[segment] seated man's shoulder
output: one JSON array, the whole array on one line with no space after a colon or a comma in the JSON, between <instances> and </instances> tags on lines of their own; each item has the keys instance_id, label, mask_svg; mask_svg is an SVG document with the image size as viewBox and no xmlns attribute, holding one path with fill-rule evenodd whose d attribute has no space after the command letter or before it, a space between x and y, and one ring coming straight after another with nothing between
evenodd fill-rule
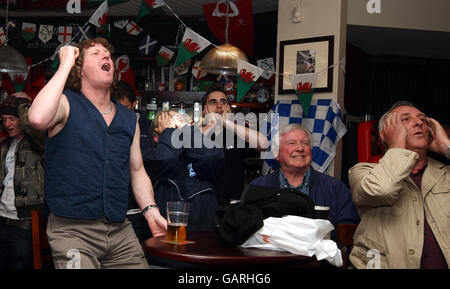
<instances>
[{"instance_id":1,"label":"seated man's shoulder","mask_svg":"<svg viewBox=\"0 0 450 289\"><path fill-rule=\"evenodd\" d=\"M250 182L250 185L269 186L271 184L277 179L278 173L279 172L272 172L272 173L262 176L256 178Z\"/></svg>"}]
</instances>

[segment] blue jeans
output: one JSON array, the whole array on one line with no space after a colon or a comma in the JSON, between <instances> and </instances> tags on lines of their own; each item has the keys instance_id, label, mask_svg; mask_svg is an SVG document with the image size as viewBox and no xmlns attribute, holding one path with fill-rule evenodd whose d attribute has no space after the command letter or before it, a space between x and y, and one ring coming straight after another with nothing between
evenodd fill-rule
<instances>
[{"instance_id":1,"label":"blue jeans","mask_svg":"<svg viewBox=\"0 0 450 289\"><path fill-rule=\"evenodd\" d=\"M33 269L33 257L32 234L30 230L27 230L10 225L0 224L0 269Z\"/></svg>"}]
</instances>

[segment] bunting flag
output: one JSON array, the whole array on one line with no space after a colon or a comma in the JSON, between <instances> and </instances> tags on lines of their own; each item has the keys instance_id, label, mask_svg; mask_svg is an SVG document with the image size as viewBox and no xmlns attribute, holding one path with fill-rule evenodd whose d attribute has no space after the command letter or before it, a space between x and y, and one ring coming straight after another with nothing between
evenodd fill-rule
<instances>
[{"instance_id":1,"label":"bunting flag","mask_svg":"<svg viewBox=\"0 0 450 289\"><path fill-rule=\"evenodd\" d=\"M160 7L167 4L162 0L142 0L141 5L139 9L138 15L136 21L138 22L146 15L151 11L156 8Z\"/></svg>"},{"instance_id":2,"label":"bunting flag","mask_svg":"<svg viewBox=\"0 0 450 289\"><path fill-rule=\"evenodd\" d=\"M65 44L60 44L55 50L51 57L50 56L50 60L52 60L52 62L49 68L50 71L53 75L56 72L59 66L60 62L59 61L59 56L58 58L59 49Z\"/></svg>"},{"instance_id":3,"label":"bunting flag","mask_svg":"<svg viewBox=\"0 0 450 289\"><path fill-rule=\"evenodd\" d=\"M197 80L207 75L207 72L201 71L200 67L201 61L197 60L194 64L192 68L192 73Z\"/></svg>"},{"instance_id":4,"label":"bunting flag","mask_svg":"<svg viewBox=\"0 0 450 289\"><path fill-rule=\"evenodd\" d=\"M129 20L125 20L127 19L123 20L118 20L114 21L114 27L121 29L123 29L128 24Z\"/></svg>"},{"instance_id":5,"label":"bunting flag","mask_svg":"<svg viewBox=\"0 0 450 289\"><path fill-rule=\"evenodd\" d=\"M292 85L295 89L295 92L301 105L303 109L303 117L308 117L309 113L309 109L314 91L317 79L317 73L307 73L305 74L297 74L291 76L291 81Z\"/></svg>"},{"instance_id":6,"label":"bunting flag","mask_svg":"<svg viewBox=\"0 0 450 289\"><path fill-rule=\"evenodd\" d=\"M240 59L238 59L237 64L237 72L238 70L237 78L237 102L241 102L241 101L250 88L255 84L257 80L262 74L265 71L259 67L258 67Z\"/></svg>"},{"instance_id":7,"label":"bunting flag","mask_svg":"<svg viewBox=\"0 0 450 289\"><path fill-rule=\"evenodd\" d=\"M91 16L89 20L89 22L93 24L97 27L101 27L106 25L108 22L108 5L107 0L105 0Z\"/></svg>"},{"instance_id":8,"label":"bunting flag","mask_svg":"<svg viewBox=\"0 0 450 289\"><path fill-rule=\"evenodd\" d=\"M102 37L108 39L110 39L111 33L110 25L108 24L105 25L100 27L96 27L96 36L98 37Z\"/></svg>"},{"instance_id":9,"label":"bunting flag","mask_svg":"<svg viewBox=\"0 0 450 289\"><path fill-rule=\"evenodd\" d=\"M174 52L162 45L158 53L158 54L155 58L155 60L158 66L163 66L167 65L170 61L174 54Z\"/></svg>"},{"instance_id":10,"label":"bunting flag","mask_svg":"<svg viewBox=\"0 0 450 289\"><path fill-rule=\"evenodd\" d=\"M77 26L75 35L77 36L74 39L75 42L81 42L86 39L93 38L94 36L94 29L89 25L88 25L83 28L82 26Z\"/></svg>"},{"instance_id":11,"label":"bunting flag","mask_svg":"<svg viewBox=\"0 0 450 289\"><path fill-rule=\"evenodd\" d=\"M4 44L5 42L6 44L6 37L3 27L0 27L0 46Z\"/></svg>"},{"instance_id":12,"label":"bunting flag","mask_svg":"<svg viewBox=\"0 0 450 289\"><path fill-rule=\"evenodd\" d=\"M40 25L38 36L38 37L41 41L45 43L52 39L53 34L53 30L54 26L52 25Z\"/></svg>"},{"instance_id":13,"label":"bunting flag","mask_svg":"<svg viewBox=\"0 0 450 289\"><path fill-rule=\"evenodd\" d=\"M147 34L145 38L140 42L139 46L139 50L142 56L143 55L149 55L153 50L156 47L157 41L153 39L150 35Z\"/></svg>"},{"instance_id":14,"label":"bunting flag","mask_svg":"<svg viewBox=\"0 0 450 289\"><path fill-rule=\"evenodd\" d=\"M265 70L263 74L261 76L266 79L270 79L271 77L274 73L274 62L272 57L271 57L269 58L268 58L257 60L257 66Z\"/></svg>"},{"instance_id":15,"label":"bunting flag","mask_svg":"<svg viewBox=\"0 0 450 289\"><path fill-rule=\"evenodd\" d=\"M29 41L36 37L36 25L37 24L24 22L23 21L21 34L23 38L27 41Z\"/></svg>"},{"instance_id":16,"label":"bunting flag","mask_svg":"<svg viewBox=\"0 0 450 289\"><path fill-rule=\"evenodd\" d=\"M24 73L8 73L14 85L14 88L15 92L20 92L24 90L25 85L28 73L28 72Z\"/></svg>"},{"instance_id":17,"label":"bunting flag","mask_svg":"<svg viewBox=\"0 0 450 289\"><path fill-rule=\"evenodd\" d=\"M141 31L142 33L142 28L137 25L134 21L129 21L127 25L126 26L127 33L131 35L138 35Z\"/></svg>"},{"instance_id":18,"label":"bunting flag","mask_svg":"<svg viewBox=\"0 0 450 289\"><path fill-rule=\"evenodd\" d=\"M65 43L71 41L72 37L72 26L59 26L58 29L58 41L61 43Z\"/></svg>"},{"instance_id":19,"label":"bunting flag","mask_svg":"<svg viewBox=\"0 0 450 289\"><path fill-rule=\"evenodd\" d=\"M178 51L177 57L174 66L176 67L185 62L189 59L193 57L202 51L211 44L210 42L189 28L186 28L182 41L181 45Z\"/></svg>"}]
</instances>

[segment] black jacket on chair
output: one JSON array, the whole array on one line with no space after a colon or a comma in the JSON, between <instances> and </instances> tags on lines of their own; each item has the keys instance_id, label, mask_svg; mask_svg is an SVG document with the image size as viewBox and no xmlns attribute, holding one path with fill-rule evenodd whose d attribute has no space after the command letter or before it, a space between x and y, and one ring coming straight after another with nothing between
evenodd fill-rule
<instances>
[{"instance_id":1,"label":"black jacket on chair","mask_svg":"<svg viewBox=\"0 0 450 289\"><path fill-rule=\"evenodd\" d=\"M263 220L269 217L282 217L288 215L293 215L311 218L315 218L314 204L311 198L305 194L297 190L288 188L280 189L254 185L250 185L247 190L243 193L240 203L230 205L218 210L216 216L216 221L220 237L227 243L232 246L238 246L243 243L257 231L264 226Z\"/></svg>"}]
</instances>

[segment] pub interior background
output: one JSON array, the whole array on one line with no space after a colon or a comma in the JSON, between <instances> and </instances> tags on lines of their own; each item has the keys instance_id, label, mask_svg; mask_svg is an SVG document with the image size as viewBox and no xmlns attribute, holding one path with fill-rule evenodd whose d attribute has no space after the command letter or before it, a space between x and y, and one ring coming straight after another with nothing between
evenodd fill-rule
<instances>
[{"instance_id":1,"label":"pub interior background","mask_svg":"<svg viewBox=\"0 0 450 289\"><path fill-rule=\"evenodd\" d=\"M450 125L448 109L450 105L450 89L448 83L450 76L450 20L446 19L432 27L419 28L421 24L414 26L408 22L410 16L419 16L425 18L421 23L426 22L430 15L441 10L449 11L449 1L436 0L427 12L417 13L423 8L418 0L398 0L396 5L404 4L401 12L389 11L395 8L392 3L382 1L382 11L380 15L369 14L365 9L367 1L347 0L305 0L301 1L285 0L265 1L269 11L254 14L254 56L247 55L249 62L256 65L256 60L270 57L274 60L277 71L279 67L279 42L287 36L280 37L280 31L284 31L282 21L289 22L293 8L300 6L302 10L302 22L297 25L295 29L302 30L314 16L317 9L329 13L327 6L337 4L340 9L338 13L342 33L336 36L335 51L340 47L346 48L335 54L335 59L345 58L345 72L343 96L335 96L339 93L334 86L332 98L337 99L344 113L347 131L342 140L342 148L337 154L341 160L340 168L331 173L342 179L348 185L347 172L349 168L358 162L357 149L357 125L365 116L376 120L396 100L409 100L422 107L424 112L430 115L447 127ZM115 57L125 54L130 57L130 66L134 73L136 87L142 96L141 106L144 107L151 97L156 97L159 102L165 97L170 99L173 104L183 101L190 108L194 99L198 100L201 94L191 92L190 73L195 60L200 60L208 49L196 56L192 61L181 91L174 94L161 94L156 91L145 91L146 68L151 67L156 79L160 79L160 68L156 66L154 56L143 56L139 54L138 45L144 34L148 34L158 41L158 45L164 45L172 49L176 41L181 41L182 34L177 38L180 22L167 10L155 9L138 22L143 31L142 37L128 34L125 30L111 26L111 41L115 48ZM10 8L9 20L15 20L16 26L8 35L10 45L18 50L25 56L31 57L31 63L36 63L51 56L59 43L54 33L53 38L45 44L36 37L28 42L21 35L22 22L36 23L37 27L42 24L58 26L69 25L84 25L95 9L88 10L86 16L68 15L64 8L60 9L63 16L42 16L38 10L20 12ZM276 75L267 81L261 78L259 89L263 86L269 90L270 99L262 104L255 100L256 89L252 88L247 95L244 103L238 104L237 109L244 112L267 112L280 97L277 92ZM183 21L189 27L216 45L221 45L220 41L212 34L202 14L190 15L180 14ZM380 25L369 23L373 17L385 17L398 12L400 19L405 15L405 25L390 24ZM260 168L250 161L247 165L249 181L260 173ZM125 16L109 15L111 25L115 20L126 19L135 21L136 13ZM41 73L47 71L52 61L46 61L35 68ZM3 26L5 14L5 1L0 1L1 22ZM196 1L189 1L192 6L219 1ZM213 81L218 77L208 74L203 80ZM176 9L178 1L165 1ZM324 36L311 30L310 37ZM358 22L358 13L368 18ZM254 12L260 2L253 0ZM123 1L138 3L134 11L137 12L140 1ZM321 93L316 93L313 97L320 97ZM31 80L35 76L32 71ZM334 81L340 81L336 76ZM435 18L442 18L440 14ZM342 89L341 84L337 90Z\"/></svg>"}]
</instances>

